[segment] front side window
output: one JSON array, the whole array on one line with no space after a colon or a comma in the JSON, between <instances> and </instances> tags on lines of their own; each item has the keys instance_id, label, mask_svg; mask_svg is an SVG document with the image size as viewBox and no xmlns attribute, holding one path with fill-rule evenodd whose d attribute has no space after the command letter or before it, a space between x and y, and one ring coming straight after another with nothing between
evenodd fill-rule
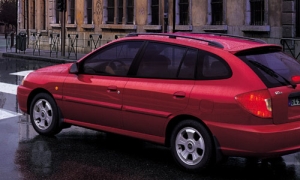
<instances>
[{"instance_id":1,"label":"front side window","mask_svg":"<svg viewBox=\"0 0 300 180\"><path fill-rule=\"evenodd\" d=\"M265 14L264 0L250 0L251 19L251 25L263 25L264 23L264 12Z\"/></svg>"},{"instance_id":2,"label":"front side window","mask_svg":"<svg viewBox=\"0 0 300 180\"><path fill-rule=\"evenodd\" d=\"M110 46L103 49L101 49L94 53L86 59L83 63L81 71L86 74L107 75L122 76L126 76L128 72L130 66L132 62L139 50L142 46L143 42L139 41L138 42L132 41L134 42L124 42L115 44Z\"/></svg>"},{"instance_id":3,"label":"front side window","mask_svg":"<svg viewBox=\"0 0 300 180\"><path fill-rule=\"evenodd\" d=\"M223 21L223 0L211 0L211 5L212 21L212 25L221 25Z\"/></svg>"}]
</instances>

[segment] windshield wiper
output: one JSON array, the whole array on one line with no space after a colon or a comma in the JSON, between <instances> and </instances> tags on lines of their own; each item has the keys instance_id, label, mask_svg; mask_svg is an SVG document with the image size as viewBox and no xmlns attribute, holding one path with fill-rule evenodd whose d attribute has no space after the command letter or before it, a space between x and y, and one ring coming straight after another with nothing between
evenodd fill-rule
<instances>
[{"instance_id":1,"label":"windshield wiper","mask_svg":"<svg viewBox=\"0 0 300 180\"><path fill-rule=\"evenodd\" d=\"M298 85L288 80L284 77L270 68L256 61L250 60L249 61L249 62L257 67L272 77L276 78L276 79L278 82L283 83L283 82L278 79L279 77L282 78L287 85L291 85L293 89L294 87L294 90L297 86Z\"/></svg>"}]
</instances>

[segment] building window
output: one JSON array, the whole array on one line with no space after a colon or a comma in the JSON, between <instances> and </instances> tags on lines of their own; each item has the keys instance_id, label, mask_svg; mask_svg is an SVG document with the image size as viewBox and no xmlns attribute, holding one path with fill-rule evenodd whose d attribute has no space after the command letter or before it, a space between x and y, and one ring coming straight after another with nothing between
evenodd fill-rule
<instances>
[{"instance_id":1,"label":"building window","mask_svg":"<svg viewBox=\"0 0 300 180\"><path fill-rule=\"evenodd\" d=\"M105 0L103 4L103 23L106 24L122 24L126 23L127 24L134 24L134 0Z\"/></svg>"},{"instance_id":2,"label":"building window","mask_svg":"<svg viewBox=\"0 0 300 180\"><path fill-rule=\"evenodd\" d=\"M151 25L158 25L159 23L159 0L151 0Z\"/></svg>"},{"instance_id":3,"label":"building window","mask_svg":"<svg viewBox=\"0 0 300 180\"><path fill-rule=\"evenodd\" d=\"M107 3L107 22L105 23L109 24L113 24L114 22L114 11L115 5L114 0L108 0Z\"/></svg>"},{"instance_id":4,"label":"building window","mask_svg":"<svg viewBox=\"0 0 300 180\"><path fill-rule=\"evenodd\" d=\"M300 37L300 0L297 0L296 3L296 37Z\"/></svg>"},{"instance_id":5,"label":"building window","mask_svg":"<svg viewBox=\"0 0 300 180\"><path fill-rule=\"evenodd\" d=\"M211 24L214 25L222 25L223 23L223 0L211 0L211 6L212 20Z\"/></svg>"},{"instance_id":6,"label":"building window","mask_svg":"<svg viewBox=\"0 0 300 180\"><path fill-rule=\"evenodd\" d=\"M134 10L134 1L132 0L127 0L127 14L126 12L127 16L127 23L129 24L133 24Z\"/></svg>"},{"instance_id":7,"label":"building window","mask_svg":"<svg viewBox=\"0 0 300 180\"><path fill-rule=\"evenodd\" d=\"M43 17L43 21L41 22L42 24L41 25L43 30L47 29L46 28L46 21L47 21L46 17L47 19L46 14L46 4L45 0L43 0L42 3L42 12L41 13Z\"/></svg>"},{"instance_id":8,"label":"building window","mask_svg":"<svg viewBox=\"0 0 300 180\"><path fill-rule=\"evenodd\" d=\"M92 24L93 22L93 13L92 9L93 7L92 0L86 0L85 3L85 10L86 8L85 15L85 24Z\"/></svg>"},{"instance_id":9,"label":"building window","mask_svg":"<svg viewBox=\"0 0 300 180\"><path fill-rule=\"evenodd\" d=\"M264 25L264 10L265 12L264 0L250 0L251 19L250 25Z\"/></svg>"},{"instance_id":10,"label":"building window","mask_svg":"<svg viewBox=\"0 0 300 180\"><path fill-rule=\"evenodd\" d=\"M68 20L68 24L75 24L75 0L69 0L69 5L68 3L69 9Z\"/></svg>"},{"instance_id":11,"label":"building window","mask_svg":"<svg viewBox=\"0 0 300 180\"><path fill-rule=\"evenodd\" d=\"M31 29L35 29L36 28L35 25L35 18L36 16L35 11L36 13L35 8L36 8L35 5L35 1L32 1L31 8L30 7L31 11Z\"/></svg>"},{"instance_id":12,"label":"building window","mask_svg":"<svg viewBox=\"0 0 300 180\"><path fill-rule=\"evenodd\" d=\"M189 25L189 0L180 0L179 3L179 25Z\"/></svg>"},{"instance_id":13,"label":"building window","mask_svg":"<svg viewBox=\"0 0 300 180\"><path fill-rule=\"evenodd\" d=\"M123 14L123 0L118 0L118 9L117 7L118 11L118 18L117 22L118 24L122 24Z\"/></svg>"}]
</instances>

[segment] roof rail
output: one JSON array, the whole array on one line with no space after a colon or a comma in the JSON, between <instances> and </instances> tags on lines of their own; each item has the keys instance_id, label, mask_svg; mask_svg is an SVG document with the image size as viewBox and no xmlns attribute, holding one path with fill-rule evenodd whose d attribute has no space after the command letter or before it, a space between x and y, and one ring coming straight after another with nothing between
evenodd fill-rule
<instances>
[{"instance_id":1,"label":"roof rail","mask_svg":"<svg viewBox=\"0 0 300 180\"><path fill-rule=\"evenodd\" d=\"M190 32L186 34L202 34L213 35L220 36L229 37L241 39L248 40L259 43L266 44L266 41L259 39L247 37L234 35L221 33L212 33L208 32L200 33L199 33ZM178 33L183 33L183 34L186 32L180 32Z\"/></svg>"},{"instance_id":2,"label":"roof rail","mask_svg":"<svg viewBox=\"0 0 300 180\"><path fill-rule=\"evenodd\" d=\"M169 36L167 37L175 39L178 38L183 38L195 40L206 42L208 43L208 45L219 48L223 49L224 47L221 43L214 41L204 39L195 37L181 35L177 34L163 33L131 33L126 36L127 37L132 37L142 35L150 35L165 36Z\"/></svg>"}]
</instances>

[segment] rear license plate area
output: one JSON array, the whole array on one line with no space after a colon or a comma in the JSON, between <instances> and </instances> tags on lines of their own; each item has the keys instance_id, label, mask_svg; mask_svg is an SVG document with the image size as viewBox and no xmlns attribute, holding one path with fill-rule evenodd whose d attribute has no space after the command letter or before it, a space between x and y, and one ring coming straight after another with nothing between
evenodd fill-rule
<instances>
[{"instance_id":1,"label":"rear license plate area","mask_svg":"<svg viewBox=\"0 0 300 180\"><path fill-rule=\"evenodd\" d=\"M300 106L300 97L292 97L288 98L288 106L291 106L289 107L294 106Z\"/></svg>"}]
</instances>

